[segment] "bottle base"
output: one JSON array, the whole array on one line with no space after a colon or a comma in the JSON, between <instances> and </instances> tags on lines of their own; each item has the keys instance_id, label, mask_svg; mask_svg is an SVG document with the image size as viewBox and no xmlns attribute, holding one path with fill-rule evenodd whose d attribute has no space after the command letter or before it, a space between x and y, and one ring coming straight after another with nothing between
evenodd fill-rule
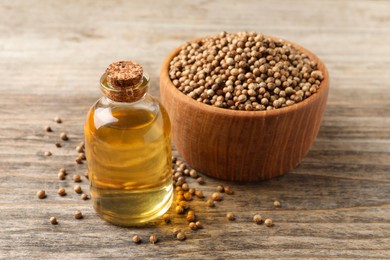
<instances>
[{"instance_id":1,"label":"bottle base","mask_svg":"<svg viewBox=\"0 0 390 260\"><path fill-rule=\"evenodd\" d=\"M131 216L123 214L119 214L111 211L103 211L96 203L92 203L96 213L104 220L114 225L119 226L125 227L136 226L144 224L161 216L167 212L172 204L173 200L173 193L172 191L168 198L165 202L162 207L159 207L159 209L152 213L147 215L141 215L138 217Z\"/></svg>"}]
</instances>

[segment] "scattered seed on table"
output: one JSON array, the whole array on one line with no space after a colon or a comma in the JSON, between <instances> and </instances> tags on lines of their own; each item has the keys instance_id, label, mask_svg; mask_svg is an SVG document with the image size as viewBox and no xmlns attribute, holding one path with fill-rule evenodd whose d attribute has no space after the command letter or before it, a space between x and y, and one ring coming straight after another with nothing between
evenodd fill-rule
<instances>
[{"instance_id":1,"label":"scattered seed on table","mask_svg":"<svg viewBox=\"0 0 390 260\"><path fill-rule=\"evenodd\" d=\"M186 236L184 232L180 231L176 234L176 238L180 241L184 241L186 238Z\"/></svg>"},{"instance_id":2,"label":"scattered seed on table","mask_svg":"<svg viewBox=\"0 0 390 260\"><path fill-rule=\"evenodd\" d=\"M187 214L186 219L188 222L194 222L196 220L196 216L193 214Z\"/></svg>"},{"instance_id":3,"label":"scattered seed on table","mask_svg":"<svg viewBox=\"0 0 390 260\"><path fill-rule=\"evenodd\" d=\"M265 219L264 224L268 227L272 227L273 225L273 221L270 219Z\"/></svg>"},{"instance_id":4,"label":"scattered seed on table","mask_svg":"<svg viewBox=\"0 0 390 260\"><path fill-rule=\"evenodd\" d=\"M181 187L183 191L188 191L189 189L189 185L186 183L184 183L184 185L183 183Z\"/></svg>"},{"instance_id":5,"label":"scattered seed on table","mask_svg":"<svg viewBox=\"0 0 390 260\"><path fill-rule=\"evenodd\" d=\"M179 228L174 228L173 231L173 235L176 236L180 231L181 233L181 229Z\"/></svg>"},{"instance_id":6,"label":"scattered seed on table","mask_svg":"<svg viewBox=\"0 0 390 260\"><path fill-rule=\"evenodd\" d=\"M183 193L185 194L183 195L185 200L188 201L192 200L192 194L188 192L185 192L187 193Z\"/></svg>"},{"instance_id":7,"label":"scattered seed on table","mask_svg":"<svg viewBox=\"0 0 390 260\"><path fill-rule=\"evenodd\" d=\"M192 195L194 195L196 191L196 189L195 188L191 188L187 191Z\"/></svg>"},{"instance_id":8,"label":"scattered seed on table","mask_svg":"<svg viewBox=\"0 0 390 260\"><path fill-rule=\"evenodd\" d=\"M78 210L74 212L74 218L77 219L82 219L83 217L82 213L80 213L82 212Z\"/></svg>"},{"instance_id":9,"label":"scattered seed on table","mask_svg":"<svg viewBox=\"0 0 390 260\"><path fill-rule=\"evenodd\" d=\"M211 199L208 199L206 203L208 207L214 207L215 206L215 202Z\"/></svg>"},{"instance_id":10,"label":"scattered seed on table","mask_svg":"<svg viewBox=\"0 0 390 260\"><path fill-rule=\"evenodd\" d=\"M216 192L212 194L212 199L215 201L221 201L222 200L222 196L218 193Z\"/></svg>"},{"instance_id":11,"label":"scattered seed on table","mask_svg":"<svg viewBox=\"0 0 390 260\"><path fill-rule=\"evenodd\" d=\"M133 235L132 240L134 243L139 244L141 241L142 240L140 236L138 235Z\"/></svg>"},{"instance_id":12,"label":"scattered seed on table","mask_svg":"<svg viewBox=\"0 0 390 260\"><path fill-rule=\"evenodd\" d=\"M234 221L236 219L235 215L231 212L229 212L229 214L228 212L226 216L229 221Z\"/></svg>"},{"instance_id":13,"label":"scattered seed on table","mask_svg":"<svg viewBox=\"0 0 390 260\"><path fill-rule=\"evenodd\" d=\"M66 133L64 132L63 131L60 135L60 138L65 141L67 141L69 139Z\"/></svg>"},{"instance_id":14,"label":"scattered seed on table","mask_svg":"<svg viewBox=\"0 0 390 260\"><path fill-rule=\"evenodd\" d=\"M83 141L81 141L78 146L82 147L84 150L85 146L85 142Z\"/></svg>"},{"instance_id":15,"label":"scattered seed on table","mask_svg":"<svg viewBox=\"0 0 390 260\"><path fill-rule=\"evenodd\" d=\"M197 178L197 181L199 185L204 185L205 183L204 179L202 177L198 177L200 178Z\"/></svg>"},{"instance_id":16,"label":"scattered seed on table","mask_svg":"<svg viewBox=\"0 0 390 260\"><path fill-rule=\"evenodd\" d=\"M63 172L59 172L58 175L58 179L60 180L64 180L65 178L65 174Z\"/></svg>"},{"instance_id":17,"label":"scattered seed on table","mask_svg":"<svg viewBox=\"0 0 390 260\"><path fill-rule=\"evenodd\" d=\"M204 198L204 195L202 191L201 190L197 190L195 193L196 197L200 198Z\"/></svg>"},{"instance_id":18,"label":"scattered seed on table","mask_svg":"<svg viewBox=\"0 0 390 260\"><path fill-rule=\"evenodd\" d=\"M83 193L82 195L81 193L81 198L84 200L88 200L89 198L89 196L87 194Z\"/></svg>"},{"instance_id":19,"label":"scattered seed on table","mask_svg":"<svg viewBox=\"0 0 390 260\"><path fill-rule=\"evenodd\" d=\"M197 228L200 229L204 228L203 227L202 223L200 221L196 221L195 223Z\"/></svg>"},{"instance_id":20,"label":"scattered seed on table","mask_svg":"<svg viewBox=\"0 0 390 260\"><path fill-rule=\"evenodd\" d=\"M57 219L55 217L51 217L50 220L51 224L53 225L57 225L58 223Z\"/></svg>"},{"instance_id":21,"label":"scattered seed on table","mask_svg":"<svg viewBox=\"0 0 390 260\"><path fill-rule=\"evenodd\" d=\"M66 192L64 188L62 187L60 187L57 192L60 196L65 196L66 194Z\"/></svg>"},{"instance_id":22,"label":"scattered seed on table","mask_svg":"<svg viewBox=\"0 0 390 260\"><path fill-rule=\"evenodd\" d=\"M79 157L78 156L75 160L76 163L79 164L83 164L83 159Z\"/></svg>"},{"instance_id":23,"label":"scattered seed on table","mask_svg":"<svg viewBox=\"0 0 390 260\"><path fill-rule=\"evenodd\" d=\"M86 160L86 157L84 152L80 152L82 153L79 153L78 157L82 159L82 160Z\"/></svg>"},{"instance_id":24,"label":"scattered seed on table","mask_svg":"<svg viewBox=\"0 0 390 260\"><path fill-rule=\"evenodd\" d=\"M63 147L62 146L60 142L56 142L55 145L57 148Z\"/></svg>"},{"instance_id":25,"label":"scattered seed on table","mask_svg":"<svg viewBox=\"0 0 390 260\"><path fill-rule=\"evenodd\" d=\"M232 186L225 186L224 188L224 192L227 194L232 195L230 194L234 194L234 192L231 187Z\"/></svg>"},{"instance_id":26,"label":"scattered seed on table","mask_svg":"<svg viewBox=\"0 0 390 260\"><path fill-rule=\"evenodd\" d=\"M176 206L175 211L177 214L183 214L184 212L184 208L180 206Z\"/></svg>"},{"instance_id":27,"label":"scattered seed on table","mask_svg":"<svg viewBox=\"0 0 390 260\"><path fill-rule=\"evenodd\" d=\"M281 207L281 203L277 200L275 200L273 204L275 206L273 207L280 208Z\"/></svg>"},{"instance_id":28,"label":"scattered seed on table","mask_svg":"<svg viewBox=\"0 0 390 260\"><path fill-rule=\"evenodd\" d=\"M43 199L47 197L46 196L45 190L39 190L37 193L37 196L39 199Z\"/></svg>"},{"instance_id":29,"label":"scattered seed on table","mask_svg":"<svg viewBox=\"0 0 390 260\"><path fill-rule=\"evenodd\" d=\"M149 239L150 243L155 244L158 242L158 239L157 235L153 234L154 235L151 235Z\"/></svg>"},{"instance_id":30,"label":"scattered seed on table","mask_svg":"<svg viewBox=\"0 0 390 260\"><path fill-rule=\"evenodd\" d=\"M171 221L170 215L167 213L163 215L163 221L166 223L170 223Z\"/></svg>"},{"instance_id":31,"label":"scattered seed on table","mask_svg":"<svg viewBox=\"0 0 390 260\"><path fill-rule=\"evenodd\" d=\"M195 222L190 222L189 224L189 228L192 230L197 230L197 227Z\"/></svg>"},{"instance_id":32,"label":"scattered seed on table","mask_svg":"<svg viewBox=\"0 0 390 260\"><path fill-rule=\"evenodd\" d=\"M253 221L257 224L261 224L262 222L262 217L261 216L257 214L258 215L254 215L253 217Z\"/></svg>"},{"instance_id":33,"label":"scattered seed on table","mask_svg":"<svg viewBox=\"0 0 390 260\"><path fill-rule=\"evenodd\" d=\"M72 178L74 182L81 182L81 178L80 175L76 174L75 175L74 174Z\"/></svg>"},{"instance_id":34,"label":"scattered seed on table","mask_svg":"<svg viewBox=\"0 0 390 260\"><path fill-rule=\"evenodd\" d=\"M188 202L184 201L179 201L178 205L182 207L184 209L189 209L189 207L190 207Z\"/></svg>"},{"instance_id":35,"label":"scattered seed on table","mask_svg":"<svg viewBox=\"0 0 390 260\"><path fill-rule=\"evenodd\" d=\"M62 119L58 116L55 116L53 120L57 123L62 123Z\"/></svg>"},{"instance_id":36,"label":"scattered seed on table","mask_svg":"<svg viewBox=\"0 0 390 260\"><path fill-rule=\"evenodd\" d=\"M75 192L80 194L81 192L82 194L82 189L80 185L76 185L75 184L74 189Z\"/></svg>"},{"instance_id":37,"label":"scattered seed on table","mask_svg":"<svg viewBox=\"0 0 390 260\"><path fill-rule=\"evenodd\" d=\"M193 178L197 178L198 176L197 171L193 169L191 169L189 173L189 175Z\"/></svg>"},{"instance_id":38,"label":"scattered seed on table","mask_svg":"<svg viewBox=\"0 0 390 260\"><path fill-rule=\"evenodd\" d=\"M220 192L224 192L224 186L222 185L218 185L217 187L217 191Z\"/></svg>"},{"instance_id":39,"label":"scattered seed on table","mask_svg":"<svg viewBox=\"0 0 390 260\"><path fill-rule=\"evenodd\" d=\"M76 149L77 152L80 153L84 152L84 148L81 146L77 146Z\"/></svg>"},{"instance_id":40,"label":"scattered seed on table","mask_svg":"<svg viewBox=\"0 0 390 260\"><path fill-rule=\"evenodd\" d=\"M183 194L180 194L177 196L177 200L180 201L184 201L185 199Z\"/></svg>"},{"instance_id":41,"label":"scattered seed on table","mask_svg":"<svg viewBox=\"0 0 390 260\"><path fill-rule=\"evenodd\" d=\"M89 175L88 170L84 172L84 174L85 178L89 180Z\"/></svg>"},{"instance_id":42,"label":"scattered seed on table","mask_svg":"<svg viewBox=\"0 0 390 260\"><path fill-rule=\"evenodd\" d=\"M43 154L46 156L51 156L53 154L49 151L47 151Z\"/></svg>"},{"instance_id":43,"label":"scattered seed on table","mask_svg":"<svg viewBox=\"0 0 390 260\"><path fill-rule=\"evenodd\" d=\"M49 126L45 126L45 131L48 132L52 132L52 128Z\"/></svg>"},{"instance_id":44,"label":"scattered seed on table","mask_svg":"<svg viewBox=\"0 0 390 260\"><path fill-rule=\"evenodd\" d=\"M59 173L62 173L66 175L67 173L65 168L60 168L59 171Z\"/></svg>"},{"instance_id":45,"label":"scattered seed on table","mask_svg":"<svg viewBox=\"0 0 390 260\"><path fill-rule=\"evenodd\" d=\"M183 172L184 175L189 176L190 170L189 169L185 169Z\"/></svg>"}]
</instances>

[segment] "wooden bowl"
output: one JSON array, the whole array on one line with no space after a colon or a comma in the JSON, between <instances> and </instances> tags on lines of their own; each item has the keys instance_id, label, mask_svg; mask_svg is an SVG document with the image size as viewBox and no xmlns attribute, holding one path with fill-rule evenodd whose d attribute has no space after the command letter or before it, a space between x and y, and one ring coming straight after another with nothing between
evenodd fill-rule
<instances>
[{"instance_id":1,"label":"wooden bowl","mask_svg":"<svg viewBox=\"0 0 390 260\"><path fill-rule=\"evenodd\" d=\"M241 111L218 108L198 102L179 91L173 84L169 76L169 63L180 51L180 46L170 53L163 63L160 75L160 90L162 103L169 113L172 126L172 140L181 156L195 169L209 176L225 180L244 181L259 181L282 175L294 168L304 158L318 133L325 108L328 95L329 83L329 75L324 65L320 59L308 50L291 42L285 41L309 56L313 60L317 62L318 69L323 73L324 78L317 93L294 105L269 111Z\"/></svg>"}]
</instances>

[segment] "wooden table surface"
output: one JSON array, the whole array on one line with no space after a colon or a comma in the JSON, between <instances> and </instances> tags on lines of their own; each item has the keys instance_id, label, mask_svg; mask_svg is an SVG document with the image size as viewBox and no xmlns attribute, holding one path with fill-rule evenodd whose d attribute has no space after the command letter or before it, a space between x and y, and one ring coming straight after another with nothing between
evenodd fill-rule
<instances>
[{"instance_id":1,"label":"wooden table surface","mask_svg":"<svg viewBox=\"0 0 390 260\"><path fill-rule=\"evenodd\" d=\"M154 258L221 259L276 258L285 259L317 258L390 259L390 4L387 0L363 1L330 0L236 1L96 1L80 0L58 1L15 1L1 1L0 8L0 106L0 258L74 259L97 258ZM186 41L203 36L218 33L224 30L229 32L242 31L255 31L291 40L313 51L325 62L331 76L330 93L327 108L319 134L308 155L298 167L282 177L259 183L227 183L205 177L207 183L202 189L208 197L219 183L233 186L235 195L224 195L224 200L214 208L206 208L204 201L196 199L190 203L204 225L204 230L189 231L183 218L174 214L172 224L164 224L160 219L139 228L121 228L106 223L95 214L90 201L83 201L73 190L72 174L84 172L87 166L74 164L75 147L83 138L83 124L88 108L102 95L98 88L98 80L107 65L116 60L131 59L140 62L152 77L152 93L158 95L159 70L164 58L172 49ZM275 224L272 228L254 224L251 219L254 214L272 218ZM184 228L188 238L183 243L174 239L171 232L174 227ZM62 131L68 131L70 139L61 149L54 146ZM70 173L64 181L57 180L57 171L64 166ZM39 200L35 195L38 189L45 189L48 195L47 199ZM68 189L68 195L62 198L55 193L60 185ZM161 239L155 246L147 242L149 236L154 233ZM132 234L139 234L144 242L138 245L131 243ZM237 215L236 221L229 222L225 216L230 210ZM81 210L85 217L81 220L73 219L74 210ZM53 226L48 221L51 216L56 216L60 224ZM281 200L282 208L276 210L272 204L275 199ZM59 114L64 122L58 125L51 120ZM88 181L84 178L80 186L88 193ZM44 125L51 125L55 132L45 133ZM42 155L48 150L54 154L50 158ZM191 186L198 188L194 181L190 181Z\"/></svg>"}]
</instances>

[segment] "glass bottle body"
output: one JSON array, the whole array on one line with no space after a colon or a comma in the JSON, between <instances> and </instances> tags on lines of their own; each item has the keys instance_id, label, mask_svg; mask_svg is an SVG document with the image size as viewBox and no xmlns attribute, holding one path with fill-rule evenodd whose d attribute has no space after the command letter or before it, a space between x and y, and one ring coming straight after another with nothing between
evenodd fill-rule
<instances>
[{"instance_id":1,"label":"glass bottle body","mask_svg":"<svg viewBox=\"0 0 390 260\"><path fill-rule=\"evenodd\" d=\"M171 151L169 118L165 110L158 101L146 93L138 100L134 102L116 102L106 97L102 97L90 109L84 131L89 175L91 196L95 210L102 218L114 224L128 226L145 222L162 215L168 210L172 202Z\"/></svg>"}]
</instances>

